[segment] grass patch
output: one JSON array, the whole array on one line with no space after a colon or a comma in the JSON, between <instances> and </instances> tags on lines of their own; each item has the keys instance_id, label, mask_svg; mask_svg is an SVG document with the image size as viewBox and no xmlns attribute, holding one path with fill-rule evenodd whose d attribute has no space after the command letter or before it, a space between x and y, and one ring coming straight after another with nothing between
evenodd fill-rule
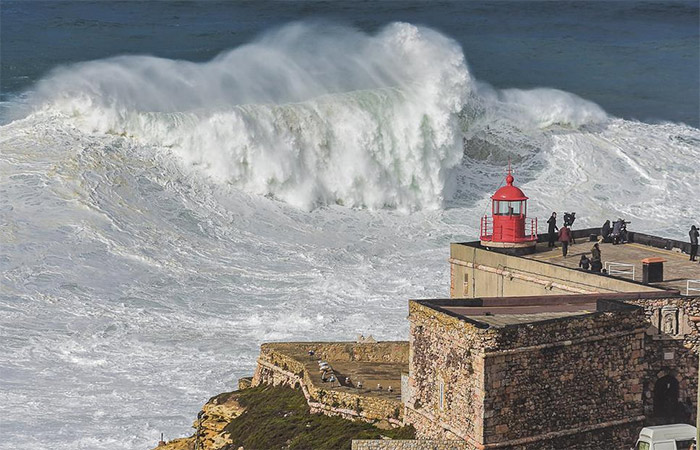
<instances>
[{"instance_id":1,"label":"grass patch","mask_svg":"<svg viewBox=\"0 0 700 450\"><path fill-rule=\"evenodd\" d=\"M233 442L225 450L235 450L242 446L247 450L270 450L274 449L305 450L311 449L322 450L350 449L352 439L378 439L381 435L395 439L415 439L415 431L412 426L388 430L381 430L368 423L362 422L354 422L337 417L330 417L319 414L311 414L303 394L288 387L260 386L237 392L239 403L246 408L245 412L226 426L225 431L229 433Z\"/></svg>"}]
</instances>

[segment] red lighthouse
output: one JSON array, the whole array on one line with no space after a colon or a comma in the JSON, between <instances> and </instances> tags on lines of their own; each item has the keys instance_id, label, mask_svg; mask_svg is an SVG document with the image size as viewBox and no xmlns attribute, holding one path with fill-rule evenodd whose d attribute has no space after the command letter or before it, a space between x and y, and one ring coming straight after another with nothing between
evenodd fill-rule
<instances>
[{"instance_id":1,"label":"red lighthouse","mask_svg":"<svg viewBox=\"0 0 700 450\"><path fill-rule=\"evenodd\" d=\"M509 164L506 185L497 190L492 197L492 217L484 216L481 221L481 244L486 247L508 249L509 252L518 253L528 253L534 251L537 240L537 218L530 219L526 230L527 198L519 188L513 185L514 178L511 173Z\"/></svg>"}]
</instances>

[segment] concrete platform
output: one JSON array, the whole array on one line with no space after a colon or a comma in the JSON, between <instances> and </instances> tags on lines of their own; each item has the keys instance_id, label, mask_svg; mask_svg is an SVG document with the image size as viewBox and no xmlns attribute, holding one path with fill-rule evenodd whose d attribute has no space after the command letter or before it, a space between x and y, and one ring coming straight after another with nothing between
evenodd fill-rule
<instances>
[{"instance_id":1,"label":"concrete platform","mask_svg":"<svg viewBox=\"0 0 700 450\"><path fill-rule=\"evenodd\" d=\"M380 342L372 344L332 343L322 342L292 343L269 344L277 351L303 364L310 376L312 383L319 388L344 392L367 396L374 396L400 402L401 396L401 373L408 373L408 342L402 343L392 343L391 345L405 345L405 359L396 354L383 356L381 354L386 343ZM335 351L333 345L350 347L361 346L367 349L376 348L378 354L371 357L372 361L353 360L345 351ZM319 359L328 362L337 378L335 382L322 381L318 363ZM308 354L309 350L315 351L313 357ZM362 388L358 388L358 382L362 382ZM393 387L391 392L387 391L389 386ZM390 359L386 362L376 359ZM344 382L346 377L350 379L348 383ZM382 386L381 390L377 388L378 384Z\"/></svg>"},{"instance_id":2,"label":"concrete platform","mask_svg":"<svg viewBox=\"0 0 700 450\"><path fill-rule=\"evenodd\" d=\"M664 264L664 281L649 285L669 290L677 290L682 294L686 294L686 280L700 280L700 264L696 262L691 262L687 254L634 243L618 244L601 243L600 247L603 264L610 262L629 264L634 265L634 281L641 283L642 279L642 259L652 257L662 257L667 260ZM568 255L564 258L561 252L561 243L557 242L557 248L548 248L546 242L537 244L535 253L525 256L526 258L577 269L581 255L586 254L590 259L593 243L587 239L577 239L577 243L569 246ZM614 276L632 281L632 274L615 274ZM700 288L699 283L694 286ZM619 269L626 270L623 266Z\"/></svg>"},{"instance_id":3,"label":"concrete platform","mask_svg":"<svg viewBox=\"0 0 700 450\"><path fill-rule=\"evenodd\" d=\"M584 303L571 303L563 302L544 305L531 305L515 306L509 305L476 307L442 306L441 309L446 310L458 315L476 320L494 327L500 327L510 325L530 323L567 317L584 315L592 313L596 311L596 302Z\"/></svg>"},{"instance_id":4,"label":"concrete platform","mask_svg":"<svg viewBox=\"0 0 700 450\"><path fill-rule=\"evenodd\" d=\"M339 383L322 383L320 373L316 370L316 375L312 381L319 387L329 386L329 389L379 397L400 401L401 395L401 372L408 373L408 364L357 362L350 362L328 361L339 379ZM350 378L349 383L345 384L345 376ZM356 387L359 380L362 384L362 388ZM392 387L392 392L388 392L388 387ZM378 384L382 386L381 390L377 388ZM307 365L308 370L312 368Z\"/></svg>"}]
</instances>

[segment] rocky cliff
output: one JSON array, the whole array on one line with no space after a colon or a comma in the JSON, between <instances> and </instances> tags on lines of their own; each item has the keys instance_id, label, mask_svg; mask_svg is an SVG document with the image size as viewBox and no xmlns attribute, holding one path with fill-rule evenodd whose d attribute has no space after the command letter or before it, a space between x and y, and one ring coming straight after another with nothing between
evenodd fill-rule
<instances>
[{"instance_id":1,"label":"rocky cliff","mask_svg":"<svg viewBox=\"0 0 700 450\"><path fill-rule=\"evenodd\" d=\"M195 432L192 436L173 440L158 446L155 450L227 450L312 449L316 450L333 449L350 449L352 439L377 439L381 438L412 439L415 431L410 427L382 430L372 424L312 413L301 391L282 386L262 386L221 394L210 399L203 407L193 425Z\"/></svg>"}]
</instances>

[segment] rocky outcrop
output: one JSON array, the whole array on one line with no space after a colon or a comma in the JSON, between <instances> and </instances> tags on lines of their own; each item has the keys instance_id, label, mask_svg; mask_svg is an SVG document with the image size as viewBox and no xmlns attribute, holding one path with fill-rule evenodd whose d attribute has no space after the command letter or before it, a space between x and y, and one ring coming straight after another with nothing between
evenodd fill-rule
<instances>
[{"instance_id":1,"label":"rocky outcrop","mask_svg":"<svg viewBox=\"0 0 700 450\"><path fill-rule=\"evenodd\" d=\"M194 450L198 448L202 450L225 450L232 441L229 434L225 431L225 427L246 410L238 402L239 391L221 394L209 400L203 407L192 426L196 430L195 434L187 438L175 439L157 447L157 450ZM199 442L199 447L195 446Z\"/></svg>"},{"instance_id":2,"label":"rocky outcrop","mask_svg":"<svg viewBox=\"0 0 700 450\"><path fill-rule=\"evenodd\" d=\"M154 450L255 450L270 449L305 450L309 449L322 450L350 450L352 439L415 439L415 430L411 427L381 429L379 425L313 413L301 391L284 386L263 385L217 396L211 399L203 408L194 424L195 434L187 438L177 439L159 446Z\"/></svg>"}]
</instances>

